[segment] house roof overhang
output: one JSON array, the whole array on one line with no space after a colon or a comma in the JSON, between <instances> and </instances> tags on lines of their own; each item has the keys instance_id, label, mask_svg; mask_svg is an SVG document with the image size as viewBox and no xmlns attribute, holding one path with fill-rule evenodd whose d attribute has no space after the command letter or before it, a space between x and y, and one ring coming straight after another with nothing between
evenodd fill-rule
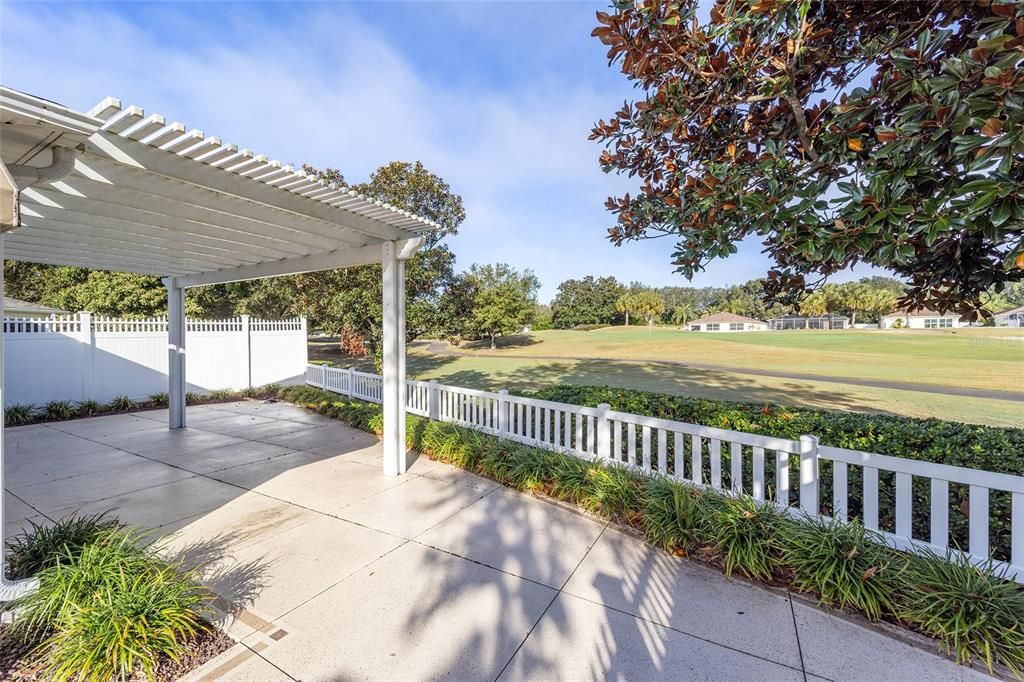
<instances>
[{"instance_id":1,"label":"house roof overhang","mask_svg":"<svg viewBox=\"0 0 1024 682\"><path fill-rule=\"evenodd\" d=\"M19 218L4 226L6 257L26 261L151 274L172 278L184 287L378 262L384 242L421 243L424 235L438 228L436 223L316 178L302 171L186 126L108 97L88 112L79 112L49 101L0 86L0 158L13 177ZM60 178L32 178L34 171L54 164L58 146L71 151L73 165Z\"/></svg>"}]
</instances>

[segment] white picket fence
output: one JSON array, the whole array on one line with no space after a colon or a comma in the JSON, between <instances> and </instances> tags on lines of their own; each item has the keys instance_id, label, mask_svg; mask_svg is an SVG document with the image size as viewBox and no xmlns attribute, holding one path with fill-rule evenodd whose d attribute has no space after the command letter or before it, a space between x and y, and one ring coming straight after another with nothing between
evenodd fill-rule
<instances>
[{"instance_id":1,"label":"white picket fence","mask_svg":"<svg viewBox=\"0 0 1024 682\"><path fill-rule=\"evenodd\" d=\"M117 319L82 313L45 319L4 318L3 325L5 348L4 404L43 404L52 400L76 401L90 399L105 401L122 394L137 400L167 390L168 336L166 319ZM188 320L186 324L186 377L189 391L235 389L302 379L308 358L305 319L259 320L242 317L218 320Z\"/></svg>"},{"instance_id":2,"label":"white picket fence","mask_svg":"<svg viewBox=\"0 0 1024 682\"><path fill-rule=\"evenodd\" d=\"M771 501L790 514L835 518L845 523L856 514L868 529L880 532L896 548L906 551L926 549L943 555L952 547L950 518L951 486L965 488L970 498L959 511L967 517L966 553L978 564L990 559L990 495L1010 496L1011 533L1009 556L994 556L996 567L1024 584L1024 477L820 445L813 435L790 440L614 411L607 405L587 407L510 395L507 391L489 392L409 379L407 386L408 413L456 424L515 441L574 456L612 462L732 494L746 494L761 502ZM383 385L380 375L310 364L305 373L306 384L379 404ZM929 526L925 537L916 537L912 523L914 479L927 481L930 505ZM819 483L829 474L833 490L827 514L820 509ZM850 480L861 480L862 502L855 511L849 507ZM892 481L892 500L880 498L880 478ZM881 512L893 520L890 528L881 527Z\"/></svg>"}]
</instances>

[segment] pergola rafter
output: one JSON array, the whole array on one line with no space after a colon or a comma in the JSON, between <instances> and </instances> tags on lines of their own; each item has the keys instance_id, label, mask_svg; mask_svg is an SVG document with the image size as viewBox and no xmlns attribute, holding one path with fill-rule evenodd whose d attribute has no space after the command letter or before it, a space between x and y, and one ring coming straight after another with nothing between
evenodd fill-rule
<instances>
[{"instance_id":1,"label":"pergola rafter","mask_svg":"<svg viewBox=\"0 0 1024 682\"><path fill-rule=\"evenodd\" d=\"M49 101L0 86L0 205L5 210L0 223L0 253L17 260L159 275L168 289L168 386L171 428L185 427L186 357L184 294L187 287L376 263L383 264L384 314L384 470L389 476L404 473L405 339L404 262L423 243L423 236L439 227L436 223L321 180L295 168L176 122L167 123L165 117L108 97L87 112L79 112ZM0 599L28 588L27 584L0 583ZM2 490L3 452L0 445L0 486ZM2 338L0 334L0 379L2 375Z\"/></svg>"}]
</instances>

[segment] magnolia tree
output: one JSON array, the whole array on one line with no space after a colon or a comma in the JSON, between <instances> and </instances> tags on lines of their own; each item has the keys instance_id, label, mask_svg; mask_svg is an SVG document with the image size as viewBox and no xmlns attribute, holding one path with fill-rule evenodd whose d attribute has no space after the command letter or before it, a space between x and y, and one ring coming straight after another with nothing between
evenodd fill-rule
<instances>
[{"instance_id":1,"label":"magnolia tree","mask_svg":"<svg viewBox=\"0 0 1024 682\"><path fill-rule=\"evenodd\" d=\"M640 97L594 127L592 138L603 144L602 169L640 178L640 193L609 198L607 205L618 221L608 232L613 243L666 235L677 238L672 263L689 278L712 260L733 254L741 240L757 236L773 263L765 281L766 299L795 302L833 273L861 262L894 271L910 282L901 303L978 316L986 292L1024 279L1024 79L1021 69L1024 3L954 0L903 2L823 0L717 0L706 20L697 0L639 2L616 0L611 13L599 12L595 35L609 48L608 56L638 88Z\"/></svg>"}]
</instances>

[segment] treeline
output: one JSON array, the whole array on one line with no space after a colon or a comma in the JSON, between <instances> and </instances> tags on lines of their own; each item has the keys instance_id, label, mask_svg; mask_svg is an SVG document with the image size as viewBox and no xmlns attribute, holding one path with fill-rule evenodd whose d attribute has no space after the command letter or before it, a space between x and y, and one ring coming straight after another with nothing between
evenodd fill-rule
<instances>
[{"instance_id":1,"label":"treeline","mask_svg":"<svg viewBox=\"0 0 1024 682\"><path fill-rule=\"evenodd\" d=\"M762 281L754 279L742 284L724 287L649 287L637 282L626 285L611 277L588 276L581 279L569 279L559 285L557 294L549 306L539 306L534 329L558 328L563 329L631 323L631 319L644 322L683 325L695 319L718 312L728 312L757 319L766 320L786 314L819 315L834 314L849 317L852 323L874 323L897 307L897 301L905 292L905 285L897 279L881 276L872 276L849 282L825 284L803 298L798 305L766 305ZM1018 305L1024 305L1024 283L1010 284L1001 292L990 291L986 306L991 313Z\"/></svg>"},{"instance_id":2,"label":"treeline","mask_svg":"<svg viewBox=\"0 0 1024 682\"><path fill-rule=\"evenodd\" d=\"M378 264L297 275L193 288L186 292L186 315L199 318L221 318L244 314L273 319L304 314L311 330L338 336L343 350L354 355L374 354L382 345L382 272ZM455 271L455 256L446 245L436 245L417 254L408 261L406 269L407 340L411 341L423 336L457 339L490 338L492 344L497 336L519 331L532 322L536 313L540 282L530 270L518 271L505 264L474 265L464 273ZM157 277L143 275L6 261L4 275L7 295L72 312L82 310L104 315L133 318L158 317L167 315L166 290Z\"/></svg>"}]
</instances>

